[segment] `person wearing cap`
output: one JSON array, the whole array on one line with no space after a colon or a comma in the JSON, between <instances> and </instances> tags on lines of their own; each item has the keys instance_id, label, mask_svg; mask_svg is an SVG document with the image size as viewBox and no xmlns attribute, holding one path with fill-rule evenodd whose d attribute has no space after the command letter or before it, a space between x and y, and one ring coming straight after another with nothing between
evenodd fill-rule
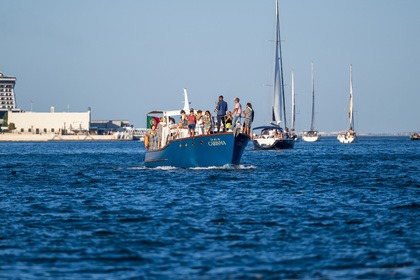
<instances>
[{"instance_id":1,"label":"person wearing cap","mask_svg":"<svg viewBox=\"0 0 420 280\"><path fill-rule=\"evenodd\" d=\"M226 113L228 109L228 103L223 100L223 96L221 94L219 97L219 101L216 106L217 114L217 132L219 132L221 123L223 123L223 132L227 131L226 130L226 125L225 121Z\"/></svg>"}]
</instances>

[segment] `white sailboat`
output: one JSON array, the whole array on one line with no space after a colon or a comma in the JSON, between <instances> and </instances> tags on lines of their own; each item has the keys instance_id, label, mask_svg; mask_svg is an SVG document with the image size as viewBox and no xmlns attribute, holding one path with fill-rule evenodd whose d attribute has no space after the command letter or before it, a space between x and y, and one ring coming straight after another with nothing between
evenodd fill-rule
<instances>
[{"instance_id":1,"label":"white sailboat","mask_svg":"<svg viewBox=\"0 0 420 280\"><path fill-rule=\"evenodd\" d=\"M349 129L343 132L338 134L337 138L340 142L345 144L354 143L356 140L356 133L354 130L354 125L353 104L353 95L352 74L352 65L350 65L350 92L349 113Z\"/></svg>"},{"instance_id":2,"label":"white sailboat","mask_svg":"<svg viewBox=\"0 0 420 280\"><path fill-rule=\"evenodd\" d=\"M296 141L298 140L298 136L295 131L295 89L294 76L294 72L292 69L292 81L291 85L292 97L292 113L291 128L290 133L292 138Z\"/></svg>"},{"instance_id":3,"label":"white sailboat","mask_svg":"<svg viewBox=\"0 0 420 280\"><path fill-rule=\"evenodd\" d=\"M254 148L257 150L289 149L294 147L294 139L292 138L287 130L286 123L286 111L285 104L284 85L281 46L279 10L278 0L276 0L276 36L275 41L276 45L275 50L275 62L274 85L274 97L272 109L272 120L269 125L257 127L253 129L253 140Z\"/></svg>"},{"instance_id":4,"label":"white sailboat","mask_svg":"<svg viewBox=\"0 0 420 280\"><path fill-rule=\"evenodd\" d=\"M315 109L315 99L314 80L314 71L313 62L311 65L312 89L312 114L311 119L310 130L308 131L304 131L304 133L302 137L303 140L307 142L314 142L318 141L321 135L320 136L319 132L314 129Z\"/></svg>"}]
</instances>

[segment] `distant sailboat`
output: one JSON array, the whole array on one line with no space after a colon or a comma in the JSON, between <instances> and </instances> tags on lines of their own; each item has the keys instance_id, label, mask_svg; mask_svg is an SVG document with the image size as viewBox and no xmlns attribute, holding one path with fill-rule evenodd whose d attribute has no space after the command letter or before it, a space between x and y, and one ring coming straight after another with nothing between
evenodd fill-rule
<instances>
[{"instance_id":1,"label":"distant sailboat","mask_svg":"<svg viewBox=\"0 0 420 280\"><path fill-rule=\"evenodd\" d=\"M337 139L342 143L346 144L355 142L357 137L356 138L356 133L354 130L354 125L353 104L353 94L352 73L352 65L350 65L350 92L349 113L349 129L346 131L342 133L338 134Z\"/></svg>"},{"instance_id":2,"label":"distant sailboat","mask_svg":"<svg viewBox=\"0 0 420 280\"><path fill-rule=\"evenodd\" d=\"M321 135L320 136L319 132L314 129L315 109L315 99L314 80L314 71L313 62L311 65L312 89L312 114L311 119L310 130L309 131L305 131L302 137L303 140L307 142L314 142L318 141Z\"/></svg>"},{"instance_id":3,"label":"distant sailboat","mask_svg":"<svg viewBox=\"0 0 420 280\"><path fill-rule=\"evenodd\" d=\"M410 133L410 139L413 140L420 140L420 133L418 132L412 132L414 133Z\"/></svg>"},{"instance_id":4,"label":"distant sailboat","mask_svg":"<svg viewBox=\"0 0 420 280\"><path fill-rule=\"evenodd\" d=\"M291 86L292 92L292 113L291 128L290 133L292 138L296 141L298 140L298 136L295 131L295 89L294 76L294 72L292 69L292 82Z\"/></svg>"},{"instance_id":5,"label":"distant sailboat","mask_svg":"<svg viewBox=\"0 0 420 280\"><path fill-rule=\"evenodd\" d=\"M294 147L294 140L290 135L286 127L286 113L285 104L284 85L281 46L279 12L278 0L276 0L276 36L275 41L276 45L275 52L275 62L274 85L274 97L272 109L272 121L269 125L257 127L252 130L254 135L253 140L254 148L258 150L288 149ZM257 135L254 131L260 131ZM284 129L280 126L284 124Z\"/></svg>"}]
</instances>

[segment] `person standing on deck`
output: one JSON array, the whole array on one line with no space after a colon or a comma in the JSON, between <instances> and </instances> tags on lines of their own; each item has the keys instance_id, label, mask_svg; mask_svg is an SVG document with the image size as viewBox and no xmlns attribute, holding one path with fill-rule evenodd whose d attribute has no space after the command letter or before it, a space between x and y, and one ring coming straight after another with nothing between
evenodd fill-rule
<instances>
[{"instance_id":1,"label":"person standing on deck","mask_svg":"<svg viewBox=\"0 0 420 280\"><path fill-rule=\"evenodd\" d=\"M170 132L169 126L167 122L167 117L168 116L164 115L159 125L161 125L162 129L162 137L160 143L160 148L166 146Z\"/></svg>"},{"instance_id":2,"label":"person standing on deck","mask_svg":"<svg viewBox=\"0 0 420 280\"><path fill-rule=\"evenodd\" d=\"M251 125L254 119L254 111L251 103L247 103L246 106L246 110L244 113L245 117L244 126L244 133L251 136Z\"/></svg>"},{"instance_id":3,"label":"person standing on deck","mask_svg":"<svg viewBox=\"0 0 420 280\"><path fill-rule=\"evenodd\" d=\"M233 117L232 126L232 130L234 129L239 118L239 122L241 120L242 108L242 107L239 101L241 100L237 97L234 99L235 105L235 106L233 110Z\"/></svg>"},{"instance_id":4,"label":"person standing on deck","mask_svg":"<svg viewBox=\"0 0 420 280\"><path fill-rule=\"evenodd\" d=\"M197 114L196 118L197 124L196 122L197 131L198 135L203 135L204 133L204 124L203 119L202 110L197 110Z\"/></svg>"},{"instance_id":5,"label":"person standing on deck","mask_svg":"<svg viewBox=\"0 0 420 280\"><path fill-rule=\"evenodd\" d=\"M221 123L223 123L223 132L227 131L226 130L226 125L225 121L226 113L228 109L228 103L223 100L223 96L221 94L219 97L219 101L216 106L217 116L217 132L219 132Z\"/></svg>"},{"instance_id":6,"label":"person standing on deck","mask_svg":"<svg viewBox=\"0 0 420 280\"><path fill-rule=\"evenodd\" d=\"M207 110L204 115L203 117L204 127L204 133L208 135L209 133L210 135L214 128L213 116L212 118L211 114L209 110Z\"/></svg>"},{"instance_id":7,"label":"person standing on deck","mask_svg":"<svg viewBox=\"0 0 420 280\"><path fill-rule=\"evenodd\" d=\"M195 131L197 120L197 119L194 113L194 111L191 107L190 112L190 116L189 114L187 118L188 120L188 126L189 136L191 137L195 136Z\"/></svg>"}]
</instances>

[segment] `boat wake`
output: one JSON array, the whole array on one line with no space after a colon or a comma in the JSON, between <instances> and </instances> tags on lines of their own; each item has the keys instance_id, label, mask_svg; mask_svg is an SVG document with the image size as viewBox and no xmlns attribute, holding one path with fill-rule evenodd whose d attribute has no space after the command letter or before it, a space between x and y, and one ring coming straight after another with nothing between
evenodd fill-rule
<instances>
[{"instance_id":1,"label":"boat wake","mask_svg":"<svg viewBox=\"0 0 420 280\"><path fill-rule=\"evenodd\" d=\"M201 167L196 167L190 168L188 169L195 170L241 170L256 169L256 167L252 165L251 166L237 165L232 165L226 164L228 165L220 166Z\"/></svg>"},{"instance_id":2,"label":"boat wake","mask_svg":"<svg viewBox=\"0 0 420 280\"><path fill-rule=\"evenodd\" d=\"M135 166L137 167L132 167L128 169L137 170L174 170L179 169L179 168L171 166L161 166L150 168L151 167L141 166Z\"/></svg>"},{"instance_id":3,"label":"boat wake","mask_svg":"<svg viewBox=\"0 0 420 280\"><path fill-rule=\"evenodd\" d=\"M257 168L253 165L248 166L240 165L231 165L227 164L223 166L198 167L194 167L185 169L186 168L180 168L172 166L162 166L150 168L145 166L138 166L129 168L129 169L136 170L154 170L171 171L180 169L191 170L250 170L255 169Z\"/></svg>"}]
</instances>

